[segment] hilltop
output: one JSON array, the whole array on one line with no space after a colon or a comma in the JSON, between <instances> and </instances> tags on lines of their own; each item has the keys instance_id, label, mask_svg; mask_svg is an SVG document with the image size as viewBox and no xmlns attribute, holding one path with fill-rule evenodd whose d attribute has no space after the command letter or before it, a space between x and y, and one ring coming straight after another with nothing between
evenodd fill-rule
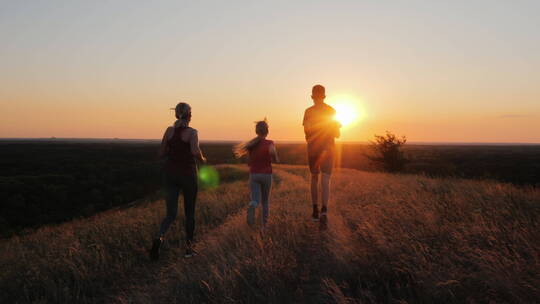
<instances>
[{"instance_id":1,"label":"hilltop","mask_svg":"<svg viewBox=\"0 0 540 304\"><path fill-rule=\"evenodd\" d=\"M182 257L182 217L169 231L163 257L157 264L147 260L146 250L164 212L162 200L142 202L129 207L110 210L89 218L43 227L28 235L13 237L0 243L0 302L54 302L59 303L88 302L146 303L153 302L211 303L234 302L282 303L417 302L532 302L540 297L539 258L540 236L538 222L540 211L540 190L493 182L365 172L343 168L334 175L332 200L327 228L311 221L306 167L300 166L276 166L268 230L263 234L245 225L245 207L248 201L245 166L221 165L219 171L228 175L227 181L215 189L201 191L197 205L197 247L200 256L187 260Z\"/></svg>"}]
</instances>

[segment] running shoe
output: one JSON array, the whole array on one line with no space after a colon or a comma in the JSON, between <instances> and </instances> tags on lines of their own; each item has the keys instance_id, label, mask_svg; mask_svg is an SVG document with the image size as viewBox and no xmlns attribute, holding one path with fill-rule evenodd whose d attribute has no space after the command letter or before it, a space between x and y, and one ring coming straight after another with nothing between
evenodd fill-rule
<instances>
[{"instance_id":1,"label":"running shoe","mask_svg":"<svg viewBox=\"0 0 540 304\"><path fill-rule=\"evenodd\" d=\"M327 214L327 208L326 206L322 206L321 210L321 214L319 215L323 216L326 216Z\"/></svg>"},{"instance_id":2,"label":"running shoe","mask_svg":"<svg viewBox=\"0 0 540 304\"><path fill-rule=\"evenodd\" d=\"M193 245L191 242L187 242L186 245L186 249L184 257L186 258L190 258L194 256L197 252L194 250Z\"/></svg>"},{"instance_id":3,"label":"running shoe","mask_svg":"<svg viewBox=\"0 0 540 304\"><path fill-rule=\"evenodd\" d=\"M150 258L151 260L156 261L159 259L160 249L162 242L160 238L156 238L158 239L154 239L153 242L152 247L149 252Z\"/></svg>"},{"instance_id":4,"label":"running shoe","mask_svg":"<svg viewBox=\"0 0 540 304\"><path fill-rule=\"evenodd\" d=\"M319 219L319 214L318 207L317 205L313 205L313 209L312 218L313 221L318 221Z\"/></svg>"}]
</instances>

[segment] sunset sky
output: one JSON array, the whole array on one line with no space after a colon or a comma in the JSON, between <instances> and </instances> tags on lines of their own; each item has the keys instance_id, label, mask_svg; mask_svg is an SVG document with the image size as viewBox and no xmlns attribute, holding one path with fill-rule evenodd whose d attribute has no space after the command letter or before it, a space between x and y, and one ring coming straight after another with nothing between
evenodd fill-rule
<instances>
[{"instance_id":1,"label":"sunset sky","mask_svg":"<svg viewBox=\"0 0 540 304\"><path fill-rule=\"evenodd\" d=\"M193 108L192 126L198 129L202 140L242 140L254 135L254 121L267 117L270 123L270 137L275 140L303 140L302 117L304 109L311 105L311 86L319 83L326 86L329 104L348 104L358 112L358 120L344 129L342 141L365 141L387 130L407 136L410 141L448 142L540 142L540 1L276 1L2 1L0 11L0 137L161 138L164 129L174 121L172 108L179 101L189 102Z\"/></svg>"}]
</instances>

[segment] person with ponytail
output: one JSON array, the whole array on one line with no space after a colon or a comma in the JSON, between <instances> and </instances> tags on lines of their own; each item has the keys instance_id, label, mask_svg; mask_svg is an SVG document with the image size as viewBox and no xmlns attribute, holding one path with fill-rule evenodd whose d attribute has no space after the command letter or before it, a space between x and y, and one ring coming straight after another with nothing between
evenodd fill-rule
<instances>
[{"instance_id":1,"label":"person with ponytail","mask_svg":"<svg viewBox=\"0 0 540 304\"><path fill-rule=\"evenodd\" d=\"M177 216L178 206L178 199L180 191L183 191L184 204L186 239L186 248L185 257L191 257L193 254L193 243L195 224L195 206L198 189L197 172L197 166L196 161L207 162L199 147L198 133L196 129L189 127L191 119L191 108L189 104L181 102L174 108L177 119L174 124L166 129L162 141L160 151L160 157L165 159L163 170L164 180L164 186L166 194L166 215L161 223L158 235L153 241L152 247L150 251L150 259L155 260L159 259L160 248L166 232Z\"/></svg>"},{"instance_id":2,"label":"person with ponytail","mask_svg":"<svg viewBox=\"0 0 540 304\"><path fill-rule=\"evenodd\" d=\"M266 225L269 213L269 199L272 182L272 161L279 162L277 152L273 141L266 139L269 132L268 124L266 120L256 122L255 131L257 136L249 141L238 145L234 147L234 153L237 159L247 155L250 170L249 185L251 197L248 207L247 218L247 222L250 226L254 226L255 209L261 202L262 208L262 218L263 230Z\"/></svg>"}]
</instances>

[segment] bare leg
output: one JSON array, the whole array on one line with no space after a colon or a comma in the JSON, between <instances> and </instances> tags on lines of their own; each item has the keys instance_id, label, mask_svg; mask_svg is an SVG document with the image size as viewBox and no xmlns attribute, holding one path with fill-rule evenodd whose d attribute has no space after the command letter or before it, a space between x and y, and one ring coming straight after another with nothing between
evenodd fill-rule
<instances>
[{"instance_id":1,"label":"bare leg","mask_svg":"<svg viewBox=\"0 0 540 304\"><path fill-rule=\"evenodd\" d=\"M317 205L318 203L318 174L312 174L311 177L311 193L312 203L313 205Z\"/></svg>"},{"instance_id":2,"label":"bare leg","mask_svg":"<svg viewBox=\"0 0 540 304\"><path fill-rule=\"evenodd\" d=\"M322 203L323 207L327 207L328 201L329 201L330 191L330 178L331 176L332 175L323 173L322 176L321 180L322 196Z\"/></svg>"}]
</instances>

